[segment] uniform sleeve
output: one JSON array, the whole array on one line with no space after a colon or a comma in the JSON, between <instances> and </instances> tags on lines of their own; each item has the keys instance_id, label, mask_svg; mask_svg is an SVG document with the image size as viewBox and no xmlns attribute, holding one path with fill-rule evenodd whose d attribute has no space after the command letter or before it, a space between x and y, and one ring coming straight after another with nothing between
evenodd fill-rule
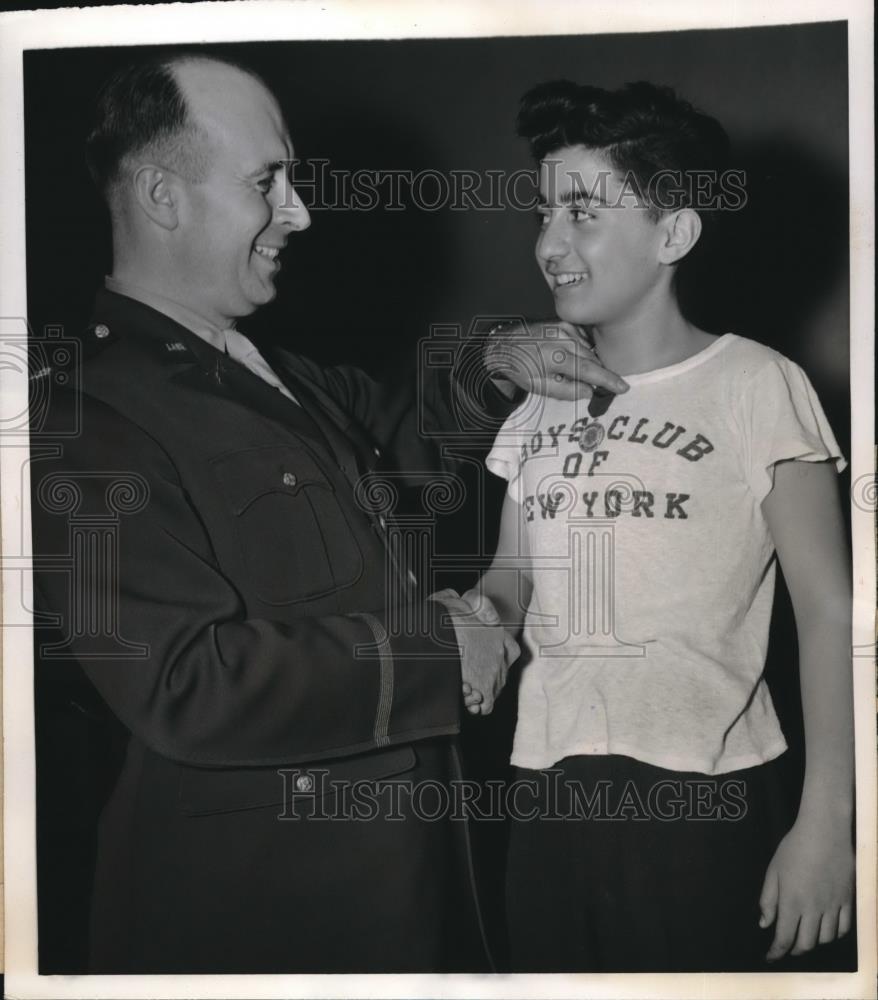
<instances>
[{"instance_id":1,"label":"uniform sleeve","mask_svg":"<svg viewBox=\"0 0 878 1000\"><path fill-rule=\"evenodd\" d=\"M516 504L522 504L525 492L522 477L522 449L526 447L531 434L528 430L532 420L534 396L529 395L504 423L498 432L493 445L486 459L486 466L491 472L507 481L507 494Z\"/></svg>"},{"instance_id":2,"label":"uniform sleeve","mask_svg":"<svg viewBox=\"0 0 878 1000\"><path fill-rule=\"evenodd\" d=\"M447 351L423 352L416 360L408 354L379 380L353 366L322 367L304 358L286 355L285 362L328 395L386 454L391 455L397 468L414 472L430 472L455 462L443 444L452 442L486 451L503 422L517 406L499 391L489 377L483 363L485 335L474 335L462 340L450 340Z\"/></svg>"},{"instance_id":3,"label":"uniform sleeve","mask_svg":"<svg viewBox=\"0 0 878 1000\"><path fill-rule=\"evenodd\" d=\"M774 468L778 462L789 460L814 462L833 461L840 473L846 464L815 391L804 371L788 359L779 356L755 373L746 385L742 398L744 407L745 470L749 484L758 501L762 501L773 488Z\"/></svg>"},{"instance_id":4,"label":"uniform sleeve","mask_svg":"<svg viewBox=\"0 0 878 1000\"><path fill-rule=\"evenodd\" d=\"M247 766L323 759L454 732L460 724L460 672L453 626L442 620L443 608L429 601L418 607L405 628L390 627L387 611L364 609L362 614L305 615L290 622L247 617L241 595L219 566L207 532L167 454L150 436L106 405L83 398L83 435L63 441L63 455L32 463L34 553L43 569L34 575L40 609L58 616L59 635L52 656L66 655L78 661L117 718L149 748L178 762L212 766ZM108 528L106 513L108 474L124 480L123 511Z\"/></svg>"}]
</instances>

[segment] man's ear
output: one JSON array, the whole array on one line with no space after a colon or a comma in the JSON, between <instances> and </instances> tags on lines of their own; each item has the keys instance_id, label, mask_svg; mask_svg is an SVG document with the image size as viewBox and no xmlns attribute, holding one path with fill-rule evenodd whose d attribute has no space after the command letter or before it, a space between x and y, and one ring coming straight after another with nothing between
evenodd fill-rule
<instances>
[{"instance_id":1,"label":"man's ear","mask_svg":"<svg viewBox=\"0 0 878 1000\"><path fill-rule=\"evenodd\" d=\"M176 228L179 222L176 188L168 171L153 165L143 165L137 168L133 176L134 193L138 204L148 217L163 229L172 230Z\"/></svg>"},{"instance_id":2,"label":"man's ear","mask_svg":"<svg viewBox=\"0 0 878 1000\"><path fill-rule=\"evenodd\" d=\"M664 232L664 237L659 249L659 262L666 264L674 264L678 262L690 252L697 242L701 234L702 228L702 222L697 212L689 208L682 208L665 216L661 221Z\"/></svg>"}]
</instances>

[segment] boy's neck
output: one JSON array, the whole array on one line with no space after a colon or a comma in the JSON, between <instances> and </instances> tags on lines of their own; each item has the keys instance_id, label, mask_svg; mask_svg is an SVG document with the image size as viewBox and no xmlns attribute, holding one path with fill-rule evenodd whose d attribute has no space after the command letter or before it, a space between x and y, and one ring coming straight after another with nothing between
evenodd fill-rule
<instances>
[{"instance_id":1,"label":"boy's neck","mask_svg":"<svg viewBox=\"0 0 878 1000\"><path fill-rule=\"evenodd\" d=\"M683 317L674 299L658 305L654 303L646 304L637 312L615 321L591 327L596 349L603 365L621 376L638 374L669 366L683 361L702 350L717 338L697 328Z\"/></svg>"}]
</instances>

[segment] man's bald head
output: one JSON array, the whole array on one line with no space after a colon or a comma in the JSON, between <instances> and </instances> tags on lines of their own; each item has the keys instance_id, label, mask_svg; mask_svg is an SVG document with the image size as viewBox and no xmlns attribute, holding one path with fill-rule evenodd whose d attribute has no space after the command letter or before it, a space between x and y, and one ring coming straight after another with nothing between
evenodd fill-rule
<instances>
[{"instance_id":1,"label":"man's bald head","mask_svg":"<svg viewBox=\"0 0 878 1000\"><path fill-rule=\"evenodd\" d=\"M159 56L129 65L116 73L103 85L96 102L94 122L86 143L88 167L96 184L111 208L120 183L141 163L150 162L164 166L190 181L202 181L208 172L211 155L211 136L192 107L191 92L195 88L196 102L205 80L218 74L235 74L247 83L265 89L257 75L231 61L189 52Z\"/></svg>"}]
</instances>

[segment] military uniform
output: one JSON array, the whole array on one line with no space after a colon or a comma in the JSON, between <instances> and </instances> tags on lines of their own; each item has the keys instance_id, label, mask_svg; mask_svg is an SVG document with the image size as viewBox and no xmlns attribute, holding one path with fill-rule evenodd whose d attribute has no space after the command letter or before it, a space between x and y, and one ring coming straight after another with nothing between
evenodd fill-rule
<instances>
[{"instance_id":1,"label":"military uniform","mask_svg":"<svg viewBox=\"0 0 878 1000\"><path fill-rule=\"evenodd\" d=\"M355 485L384 447L402 452L402 462L429 461L409 411L356 369L324 369L284 351L270 356L271 365L300 406L163 314L126 297L102 291L85 340L78 392L57 393L40 439L81 420L81 433L61 439L60 455L35 456L32 472L35 555L72 552L72 569L36 573L37 606L60 616L61 637L48 645L50 658L74 657L130 737L123 766L101 817L91 920L90 972L404 972L486 968L468 850L461 822L419 820L405 794L392 816L352 817L346 789L432 780L444 783L457 772L451 737L459 730L462 692L455 636L436 605L415 596L410 571L387 555L386 521L355 499ZM426 418L439 425L452 419L439 381L427 391ZM420 609L404 629L392 627L393 604Z\"/></svg>"}]
</instances>

